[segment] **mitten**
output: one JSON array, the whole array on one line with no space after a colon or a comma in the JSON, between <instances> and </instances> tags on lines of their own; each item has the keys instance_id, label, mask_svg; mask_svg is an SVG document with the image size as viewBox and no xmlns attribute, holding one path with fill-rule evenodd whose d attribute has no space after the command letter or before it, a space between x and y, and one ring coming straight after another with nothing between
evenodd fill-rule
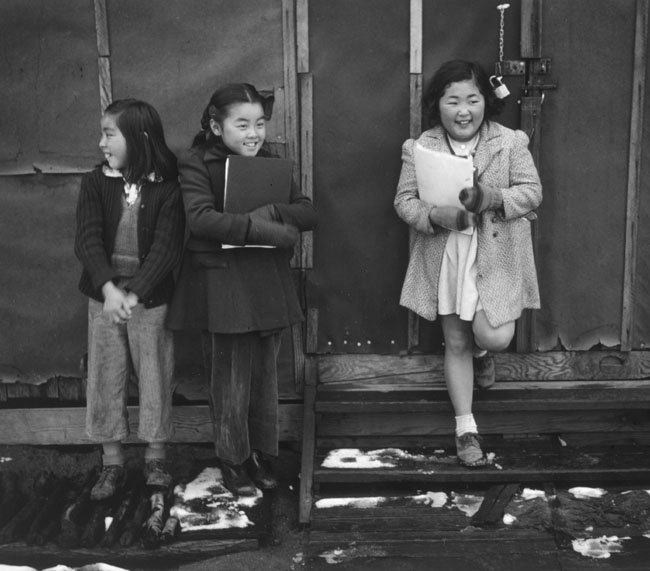
<instances>
[{"instance_id":1,"label":"mitten","mask_svg":"<svg viewBox=\"0 0 650 571\"><path fill-rule=\"evenodd\" d=\"M476 226L477 220L476 214L460 208L452 206L445 206L437 207L433 206L429 213L429 219L431 223L441 226L450 230L460 231Z\"/></svg>"},{"instance_id":2,"label":"mitten","mask_svg":"<svg viewBox=\"0 0 650 571\"><path fill-rule=\"evenodd\" d=\"M282 221L274 204L268 204L257 208L249 213L251 217L257 217L264 220L278 222Z\"/></svg>"},{"instance_id":3,"label":"mitten","mask_svg":"<svg viewBox=\"0 0 650 571\"><path fill-rule=\"evenodd\" d=\"M293 226L265 220L257 216L250 216L251 220L246 243L250 245L273 246L280 248L292 248L298 240L299 234L298 230Z\"/></svg>"},{"instance_id":4,"label":"mitten","mask_svg":"<svg viewBox=\"0 0 650 571\"><path fill-rule=\"evenodd\" d=\"M499 208L503 205L503 197L500 189L478 183L476 171L474 173L474 182L473 186L462 189L459 194L459 199L466 209L472 212L479 213L488 210L495 210Z\"/></svg>"}]
</instances>

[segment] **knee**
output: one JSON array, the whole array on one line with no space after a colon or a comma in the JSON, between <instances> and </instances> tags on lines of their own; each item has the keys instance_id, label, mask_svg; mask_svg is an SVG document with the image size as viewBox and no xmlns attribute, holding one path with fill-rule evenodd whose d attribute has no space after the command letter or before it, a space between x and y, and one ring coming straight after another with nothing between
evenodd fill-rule
<instances>
[{"instance_id":1,"label":"knee","mask_svg":"<svg viewBox=\"0 0 650 571\"><path fill-rule=\"evenodd\" d=\"M505 326L500 328L492 330L489 334L481 336L476 338L477 344L483 349L493 352L500 352L506 350L509 346L514 335L514 327L510 328Z\"/></svg>"},{"instance_id":2,"label":"knee","mask_svg":"<svg viewBox=\"0 0 650 571\"><path fill-rule=\"evenodd\" d=\"M450 336L450 338L445 338L445 350L455 355L460 355L473 352L473 345L469 339L464 336Z\"/></svg>"},{"instance_id":3,"label":"knee","mask_svg":"<svg viewBox=\"0 0 650 571\"><path fill-rule=\"evenodd\" d=\"M499 327L482 328L479 330L474 329L474 337L478 346L489 351L497 352L504 351L509 347L515 332L515 323L512 321Z\"/></svg>"}]
</instances>

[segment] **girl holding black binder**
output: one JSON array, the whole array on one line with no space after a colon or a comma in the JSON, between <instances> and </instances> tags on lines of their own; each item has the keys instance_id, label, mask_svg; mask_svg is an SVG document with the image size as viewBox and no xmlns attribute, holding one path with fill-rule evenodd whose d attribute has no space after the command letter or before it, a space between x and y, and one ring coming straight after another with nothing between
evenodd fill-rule
<instances>
[{"instance_id":1,"label":"girl holding black binder","mask_svg":"<svg viewBox=\"0 0 650 571\"><path fill-rule=\"evenodd\" d=\"M288 262L301 232L313 229L316 223L316 214L311 202L292 181L287 203L266 204L246 213L224 212L224 191L226 162L229 155L248 157L272 157L265 143L266 128L273 102L272 96L263 97L251 84L227 84L214 92L201 118L201 130L194 139L192 147L179 157L178 166L189 237L168 320L169 327L176 330L202 330L203 352L209 386L209 397L214 429L215 451L228 489L239 496L254 493L256 485L266 490L278 485L268 459L278 454L278 396L277 361L281 330L304 319Z\"/></svg>"}]
</instances>

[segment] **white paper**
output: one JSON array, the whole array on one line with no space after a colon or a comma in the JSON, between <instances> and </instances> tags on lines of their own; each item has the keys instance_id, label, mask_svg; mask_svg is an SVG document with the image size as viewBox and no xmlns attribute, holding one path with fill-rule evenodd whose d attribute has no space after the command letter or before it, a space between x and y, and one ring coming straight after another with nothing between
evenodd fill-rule
<instances>
[{"instance_id":1,"label":"white paper","mask_svg":"<svg viewBox=\"0 0 650 571\"><path fill-rule=\"evenodd\" d=\"M431 150L418 144L414 145L414 158L419 198L428 204L438 206L452 206L466 209L459 198L460 190L473 186L473 161L471 157L463 157ZM470 235L473 231L473 227L462 232Z\"/></svg>"}]
</instances>

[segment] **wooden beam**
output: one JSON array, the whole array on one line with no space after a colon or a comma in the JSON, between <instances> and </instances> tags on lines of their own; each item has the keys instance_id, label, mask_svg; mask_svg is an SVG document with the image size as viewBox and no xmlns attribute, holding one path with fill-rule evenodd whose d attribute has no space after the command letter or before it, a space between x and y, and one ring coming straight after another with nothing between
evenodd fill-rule
<instances>
[{"instance_id":1,"label":"wooden beam","mask_svg":"<svg viewBox=\"0 0 650 571\"><path fill-rule=\"evenodd\" d=\"M308 23L309 9L309 0L297 0L296 9L297 48L297 73L306 73L310 71L309 52L309 27Z\"/></svg>"},{"instance_id":2,"label":"wooden beam","mask_svg":"<svg viewBox=\"0 0 650 571\"><path fill-rule=\"evenodd\" d=\"M300 91L300 153L301 175L301 191L313 201L314 196L313 187L313 77L311 73L303 73L299 75ZM313 269L313 232L302 233L301 260L301 267L305 269Z\"/></svg>"},{"instance_id":3,"label":"wooden beam","mask_svg":"<svg viewBox=\"0 0 650 571\"><path fill-rule=\"evenodd\" d=\"M82 407L65 408L3 409L0 413L0 443L15 445L84 445L93 443L88 439L85 430L85 417L86 409ZM191 443L212 442L213 429L208 405L198 406L178 406L173 408L173 420L175 432L171 442L178 443ZM302 434L302 404L280 404L280 441L298 441ZM130 432L131 436L125 442L132 443L140 442L136 437L138 425L138 407L128 407Z\"/></svg>"},{"instance_id":4,"label":"wooden beam","mask_svg":"<svg viewBox=\"0 0 650 571\"><path fill-rule=\"evenodd\" d=\"M102 113L112 101L112 88L110 64L110 52L109 33L107 15L106 0L94 0L94 4L96 36L98 55L98 73L99 85L100 107Z\"/></svg>"},{"instance_id":5,"label":"wooden beam","mask_svg":"<svg viewBox=\"0 0 650 571\"><path fill-rule=\"evenodd\" d=\"M315 357L309 357L307 363L307 369L304 393L303 426L302 441L301 470L299 501L299 522L303 524L309 523L313 499L313 476L316 447L316 416L315 409L316 397L317 367L315 363Z\"/></svg>"},{"instance_id":6,"label":"wooden beam","mask_svg":"<svg viewBox=\"0 0 650 571\"><path fill-rule=\"evenodd\" d=\"M103 57L110 57L110 48L107 13L106 0L94 0L94 8L98 56Z\"/></svg>"},{"instance_id":7,"label":"wooden beam","mask_svg":"<svg viewBox=\"0 0 650 571\"><path fill-rule=\"evenodd\" d=\"M529 381L624 380L645 379L650 378L650 351L634 351L627 353L611 351L589 351L587 352L554 352L523 354L513 353L503 353L494 355L498 380L509 381ZM415 355L407 356L385 355L321 355L319 359L319 381L323 384L334 382L381 378L399 377L407 381L409 377L428 376L432 379L443 377L444 355Z\"/></svg>"},{"instance_id":8,"label":"wooden beam","mask_svg":"<svg viewBox=\"0 0 650 571\"><path fill-rule=\"evenodd\" d=\"M634 292L636 276L637 244L640 195L640 181L646 74L648 35L649 0L637 0L633 79L632 84L632 103L630 129L627 193L627 202L624 271L623 295L621 329L621 350L629 352L632 348L632 338L634 323Z\"/></svg>"},{"instance_id":9,"label":"wooden beam","mask_svg":"<svg viewBox=\"0 0 650 571\"><path fill-rule=\"evenodd\" d=\"M422 0L410 0L410 54L409 58L410 68L410 86L409 91L410 97L409 112L410 116L409 125L409 137L418 138L422 131L422 94L423 84L422 67L423 11ZM413 312L409 311L408 316L407 347L409 351L418 346L420 342L419 337L419 317Z\"/></svg>"},{"instance_id":10,"label":"wooden beam","mask_svg":"<svg viewBox=\"0 0 650 571\"><path fill-rule=\"evenodd\" d=\"M533 59L542 57L542 0L521 0L521 37L520 54L522 58L529 58Z\"/></svg>"},{"instance_id":11,"label":"wooden beam","mask_svg":"<svg viewBox=\"0 0 650 571\"><path fill-rule=\"evenodd\" d=\"M423 10L422 0L410 0L410 74L422 74L422 69Z\"/></svg>"},{"instance_id":12,"label":"wooden beam","mask_svg":"<svg viewBox=\"0 0 650 571\"><path fill-rule=\"evenodd\" d=\"M298 91L296 65L296 37L295 0L282 0L282 16L284 72L285 114L285 133L287 144L287 156L298 163ZM301 176L298 168L297 177Z\"/></svg>"}]
</instances>

